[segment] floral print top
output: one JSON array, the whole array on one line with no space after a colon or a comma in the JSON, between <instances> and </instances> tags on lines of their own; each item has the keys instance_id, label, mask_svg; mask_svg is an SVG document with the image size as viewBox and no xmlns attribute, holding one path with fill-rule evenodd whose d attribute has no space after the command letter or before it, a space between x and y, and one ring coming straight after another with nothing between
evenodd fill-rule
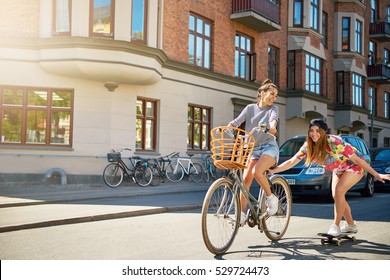
<instances>
[{"instance_id":1,"label":"floral print top","mask_svg":"<svg viewBox=\"0 0 390 280\"><path fill-rule=\"evenodd\" d=\"M341 173L345 171L349 171L357 174L361 174L363 170L361 167L355 164L351 161L349 159L354 153L359 157L364 159L362 154L354 147L348 143L344 141L341 137L334 135L327 135L327 140L328 144L327 149L328 153L323 166L328 170L333 171L337 173ZM303 159L307 154L307 144L305 143L300 149L295 156L295 157L299 159Z\"/></svg>"}]
</instances>

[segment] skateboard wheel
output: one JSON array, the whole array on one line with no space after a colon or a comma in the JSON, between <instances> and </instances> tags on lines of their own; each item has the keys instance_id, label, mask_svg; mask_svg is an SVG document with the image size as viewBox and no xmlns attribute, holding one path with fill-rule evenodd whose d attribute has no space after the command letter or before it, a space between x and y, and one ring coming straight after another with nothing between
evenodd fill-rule
<instances>
[{"instance_id":1,"label":"skateboard wheel","mask_svg":"<svg viewBox=\"0 0 390 280\"><path fill-rule=\"evenodd\" d=\"M354 236L353 235L352 239L355 243L356 240L356 237Z\"/></svg>"},{"instance_id":2,"label":"skateboard wheel","mask_svg":"<svg viewBox=\"0 0 390 280\"><path fill-rule=\"evenodd\" d=\"M324 245L325 244L325 240L321 239L321 244Z\"/></svg>"}]
</instances>

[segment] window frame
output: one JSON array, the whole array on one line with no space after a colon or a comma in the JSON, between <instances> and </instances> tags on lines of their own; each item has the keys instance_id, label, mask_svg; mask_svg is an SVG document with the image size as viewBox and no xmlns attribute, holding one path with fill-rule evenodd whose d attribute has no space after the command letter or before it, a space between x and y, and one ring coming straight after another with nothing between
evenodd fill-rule
<instances>
[{"instance_id":1,"label":"window frame","mask_svg":"<svg viewBox=\"0 0 390 280\"><path fill-rule=\"evenodd\" d=\"M187 150L191 152L203 152L210 151L210 143L211 137L210 133L211 129L211 120L212 108L207 106L203 106L194 104L188 104L187 115ZM199 146L197 149L195 146L195 129L196 125L199 125ZM201 109L201 115L202 119L198 121L195 117L195 109ZM206 110L208 118L207 120L203 120L203 110ZM206 131L204 131L204 126L207 126ZM191 116L189 115L191 111Z\"/></svg>"},{"instance_id":2,"label":"window frame","mask_svg":"<svg viewBox=\"0 0 390 280\"><path fill-rule=\"evenodd\" d=\"M107 33L94 32L94 4L95 0L90 0L89 13L90 13L89 20L89 33L90 37L110 38L112 39L114 38L115 24L115 0L108 0L111 1L110 8L110 31L111 32Z\"/></svg>"},{"instance_id":3,"label":"window frame","mask_svg":"<svg viewBox=\"0 0 390 280\"><path fill-rule=\"evenodd\" d=\"M342 17L342 21L341 40L341 51L345 52L349 52L351 49L351 18L349 17ZM344 22L348 23L348 26L346 26L345 27Z\"/></svg>"},{"instance_id":4,"label":"window frame","mask_svg":"<svg viewBox=\"0 0 390 280\"><path fill-rule=\"evenodd\" d=\"M355 49L358 54L362 54L363 40L363 22L359 21L361 20L356 20L355 25Z\"/></svg>"},{"instance_id":5,"label":"window frame","mask_svg":"<svg viewBox=\"0 0 390 280\"><path fill-rule=\"evenodd\" d=\"M234 76L244 79L248 81L254 81L256 78L256 67L255 60L256 56L253 52L253 38L243 34L237 33L235 36L235 70ZM244 40L244 48L241 47L242 40ZM237 46L237 41L239 42L239 46ZM247 47L249 43L249 48Z\"/></svg>"},{"instance_id":6,"label":"window frame","mask_svg":"<svg viewBox=\"0 0 390 280\"><path fill-rule=\"evenodd\" d=\"M279 63L279 59L280 53L279 49L271 45L268 45L268 78L272 80L275 85L279 86L279 69L278 67Z\"/></svg>"},{"instance_id":7,"label":"window frame","mask_svg":"<svg viewBox=\"0 0 390 280\"><path fill-rule=\"evenodd\" d=\"M57 14L58 16L57 9L57 0L53 0L52 3L53 3L52 20L52 35L55 36L69 36L71 35L72 25L72 0L67 0L68 2L68 17L69 31L57 31Z\"/></svg>"},{"instance_id":8,"label":"window frame","mask_svg":"<svg viewBox=\"0 0 390 280\"><path fill-rule=\"evenodd\" d=\"M320 21L320 5L319 1L321 0L310 0L310 24L309 22L310 29L315 30L313 31L319 32L319 28L320 24L319 19Z\"/></svg>"},{"instance_id":9,"label":"window frame","mask_svg":"<svg viewBox=\"0 0 390 280\"><path fill-rule=\"evenodd\" d=\"M71 148L73 144L73 128L74 110L74 89L62 88L29 87L23 86L16 86L0 85L0 134L3 135L3 115L5 110L10 109L21 111L20 142L14 142L10 141L4 142L2 136L0 140L0 146L8 145L35 147L51 147L49 148L64 147ZM27 137L28 133L28 117L29 113L34 111L44 111L46 116L45 119L45 132L44 143L40 142L29 142ZM53 112L65 112L69 114L69 143L64 143L53 142L52 136L53 128L52 130ZM3 104L3 93L5 89L18 90L22 91L22 103L20 106L11 104ZM28 94L33 91L41 91L47 93L47 105L34 105L28 104ZM54 101L53 93L62 91L70 93L70 99L69 104L70 108L66 107L57 107L52 104L53 99ZM59 135L58 131L55 132Z\"/></svg>"},{"instance_id":10,"label":"window frame","mask_svg":"<svg viewBox=\"0 0 390 280\"><path fill-rule=\"evenodd\" d=\"M295 89L295 62L296 58L295 55L295 51L288 51L287 56L287 88L290 89Z\"/></svg>"},{"instance_id":11,"label":"window frame","mask_svg":"<svg viewBox=\"0 0 390 280\"><path fill-rule=\"evenodd\" d=\"M305 60L306 60L305 65L305 71L306 75L305 80L305 89L310 92L312 93L321 95L321 82L322 72L321 70L322 66L321 59L318 57L309 53L306 53ZM313 67L312 63L314 58L314 62L315 66ZM316 87L314 91L313 92L312 87Z\"/></svg>"},{"instance_id":12,"label":"window frame","mask_svg":"<svg viewBox=\"0 0 390 280\"><path fill-rule=\"evenodd\" d=\"M358 107L363 107L363 99L364 85L363 76L360 75L356 73L352 73L352 92L351 90L352 98L352 105Z\"/></svg>"},{"instance_id":13,"label":"window frame","mask_svg":"<svg viewBox=\"0 0 390 280\"><path fill-rule=\"evenodd\" d=\"M303 7L304 5L303 0L294 0L293 5L293 26L296 27L303 27ZM300 7L297 6L300 5ZM299 13L299 15L296 14ZM295 20L297 19L298 21Z\"/></svg>"},{"instance_id":14,"label":"window frame","mask_svg":"<svg viewBox=\"0 0 390 280\"><path fill-rule=\"evenodd\" d=\"M212 21L196 14L190 13L189 16L189 21L188 28L189 32L188 36L188 64L205 69L212 70L212 37L213 33L212 28ZM198 39L200 39L202 47L201 53L201 63L199 64L197 59L199 50L198 49ZM197 25L198 20L203 22L202 25L202 29L201 33L197 31L198 23ZM210 53L206 54L205 47L207 41L209 45L209 52ZM191 17L195 18L194 19L194 30L191 29ZM191 46L193 49L194 54L193 58L191 63L190 53L191 55ZM205 35L206 31L206 26L208 26L209 36ZM193 41L193 45L191 45L191 35L194 39Z\"/></svg>"},{"instance_id":15,"label":"window frame","mask_svg":"<svg viewBox=\"0 0 390 280\"><path fill-rule=\"evenodd\" d=\"M143 22L143 30L142 35L143 33L143 39L139 39L139 38L133 36L134 32L133 27L134 23L133 18L134 20L134 2L133 0L131 6L132 4L131 14L132 12L131 19L131 32L130 37L132 42L142 43L143 44L147 44L147 39L148 15L148 2L147 0L143 0L143 6L144 12L142 20Z\"/></svg>"},{"instance_id":16,"label":"window frame","mask_svg":"<svg viewBox=\"0 0 390 280\"><path fill-rule=\"evenodd\" d=\"M158 115L158 100L149 98L141 97L137 97L137 102L142 100L142 108L143 114L139 114L136 110L136 125L140 119L141 123L141 147L139 148L137 144L138 133L138 129L136 126L136 133L135 146L137 152L152 152L157 151L157 139L158 135L157 131ZM146 144L146 135L147 131L146 126L147 121L152 121L153 137L152 135L151 143L152 147L147 149ZM147 103L149 102L153 103L153 115L148 117L147 113Z\"/></svg>"},{"instance_id":17,"label":"window frame","mask_svg":"<svg viewBox=\"0 0 390 280\"><path fill-rule=\"evenodd\" d=\"M384 94L384 109L383 113L385 118L388 119L390 119L390 93L385 91Z\"/></svg>"},{"instance_id":18,"label":"window frame","mask_svg":"<svg viewBox=\"0 0 390 280\"><path fill-rule=\"evenodd\" d=\"M344 104L344 90L345 86L344 79L344 71L337 71L336 74L336 100L338 104Z\"/></svg>"}]
</instances>

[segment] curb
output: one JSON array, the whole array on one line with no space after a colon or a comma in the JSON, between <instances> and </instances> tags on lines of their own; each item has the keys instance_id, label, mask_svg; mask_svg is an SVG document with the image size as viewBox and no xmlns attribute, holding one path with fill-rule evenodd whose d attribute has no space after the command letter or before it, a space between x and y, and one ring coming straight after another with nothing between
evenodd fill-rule
<instances>
[{"instance_id":1,"label":"curb","mask_svg":"<svg viewBox=\"0 0 390 280\"><path fill-rule=\"evenodd\" d=\"M0 227L0 233L22 230L40 228L54 226L82 223L100 221L114 219L133 217L138 216L142 216L174 212L200 209L203 205L189 205L185 206L163 207L152 208L154 209L137 210L105 214L95 215L82 217L72 218L67 218L58 220L54 220L48 221L17 225Z\"/></svg>"}]
</instances>

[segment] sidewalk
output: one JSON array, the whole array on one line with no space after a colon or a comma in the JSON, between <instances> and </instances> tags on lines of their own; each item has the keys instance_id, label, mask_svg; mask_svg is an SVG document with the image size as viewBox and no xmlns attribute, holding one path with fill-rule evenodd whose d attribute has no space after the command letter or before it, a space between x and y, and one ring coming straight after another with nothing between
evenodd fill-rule
<instances>
[{"instance_id":1,"label":"sidewalk","mask_svg":"<svg viewBox=\"0 0 390 280\"><path fill-rule=\"evenodd\" d=\"M108 219L121 218L199 208L202 205L181 204L172 204L172 202L161 200L157 203L156 196L174 194L184 194L190 192L206 192L211 183L200 182L200 183L189 182L184 179L181 183L164 182L159 186L140 187L131 183L124 183L121 187L111 188L103 184L85 185L52 185L36 184L4 183L0 184L0 232L5 232L17 230L75 223L88 222ZM118 204L111 204L106 201L116 199L126 199L126 203ZM141 198L150 202L142 204L134 203Z\"/></svg>"}]
</instances>

